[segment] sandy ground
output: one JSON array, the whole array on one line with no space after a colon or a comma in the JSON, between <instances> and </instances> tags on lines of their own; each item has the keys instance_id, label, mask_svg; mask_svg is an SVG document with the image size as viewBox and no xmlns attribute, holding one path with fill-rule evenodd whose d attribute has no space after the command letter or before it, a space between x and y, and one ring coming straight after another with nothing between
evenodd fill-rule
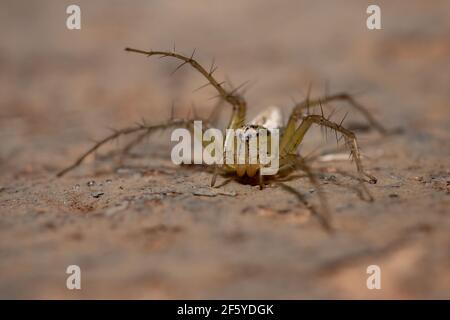
<instances>
[{"instance_id":1,"label":"sandy ground","mask_svg":"<svg viewBox=\"0 0 450 320\"><path fill-rule=\"evenodd\" d=\"M446 1L377 1L382 9L382 31L369 31L365 26L367 1L259 1L247 1L120 1L78 1L82 10L82 30L70 31L65 28L65 8L71 1L0 2L0 298L450 298L450 105L450 3ZM235 86L249 79L253 85L246 95L250 117L268 105L277 104L288 115L293 99L302 100L309 82L313 82L313 96L321 95L327 81L331 91L364 92L357 96L387 128L400 128L402 133L383 137L373 130L357 130L367 170L378 178L378 184L368 186L376 201L371 203L360 200L354 190L355 181L332 172L336 168L354 173L353 164L344 161L313 164L315 168L331 168L319 178L330 205L337 232L331 236L321 228L316 218L291 194L273 185L260 192L257 187L233 181L211 191L208 187L211 175L204 167L177 167L170 162L170 131L153 137L123 159L100 157L110 150L117 150L126 140L112 144L74 171L59 179L54 174L70 163L95 140L107 135L110 127L121 128L144 118L152 124L169 118L171 102L175 102L177 116L184 117L193 103L201 114L208 114L215 102L208 99L215 94L211 88L191 93L205 81L188 67L171 76L175 61L151 60L122 51L127 46L148 49L169 49L174 45L187 54L197 47L196 57L207 66L215 56L218 79L229 78ZM74 263L82 270L82 290L67 290L65 269ZM324 153L333 149L316 130L309 133L301 153L306 154L319 145ZM313 204L319 206L316 192L305 177L288 181ZM381 290L367 290L367 266L378 265L381 269ZM335 120L339 120L348 109L347 125L364 124L364 119L341 103ZM224 105L223 123L229 118L229 109Z\"/></svg>"}]
</instances>

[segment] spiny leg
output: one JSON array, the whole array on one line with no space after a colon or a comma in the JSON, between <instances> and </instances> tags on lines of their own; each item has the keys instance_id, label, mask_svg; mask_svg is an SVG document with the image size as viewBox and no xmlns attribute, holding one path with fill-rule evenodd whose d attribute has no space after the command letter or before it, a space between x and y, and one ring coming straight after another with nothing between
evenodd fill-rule
<instances>
[{"instance_id":1,"label":"spiny leg","mask_svg":"<svg viewBox=\"0 0 450 320\"><path fill-rule=\"evenodd\" d=\"M145 123L136 125L136 126L114 131L112 134L99 141L93 146L80 156L73 164L57 173L57 177L60 177L77 167L91 154L98 150L102 146L107 143L116 139L121 136L127 135L139 132L146 135L150 134L157 130L168 129L166 128L181 126L188 127L192 122L188 120L175 119L177 120L172 120L156 125L146 125Z\"/></svg>"},{"instance_id":2,"label":"spiny leg","mask_svg":"<svg viewBox=\"0 0 450 320\"><path fill-rule=\"evenodd\" d=\"M230 167L226 165L227 164L221 165L215 164L214 167L213 176L212 176L210 185L211 187L215 187L218 175L223 174L229 174L234 173L234 170ZM223 184L224 183L220 184L223 185Z\"/></svg>"},{"instance_id":3,"label":"spiny leg","mask_svg":"<svg viewBox=\"0 0 450 320\"><path fill-rule=\"evenodd\" d=\"M261 172L261 168L259 171L259 176L258 174L259 179L258 179L260 191L261 190L264 188L264 177Z\"/></svg>"},{"instance_id":4,"label":"spiny leg","mask_svg":"<svg viewBox=\"0 0 450 320\"><path fill-rule=\"evenodd\" d=\"M296 121L302 117L305 109L309 112L309 108L313 108L333 101L347 101L349 105L359 111L367 120L374 128L382 134L387 134L388 132L381 123L378 122L365 107L356 101L350 94L343 92L325 96L317 99L309 99L309 90L308 92L307 98L303 101L295 105L288 122L287 128L291 126L295 126Z\"/></svg>"},{"instance_id":5,"label":"spiny leg","mask_svg":"<svg viewBox=\"0 0 450 320\"><path fill-rule=\"evenodd\" d=\"M309 209L313 216L314 216L318 219L320 224L324 229L326 232L331 233L334 231L333 227L331 226L330 221L326 220L314 206L310 204L300 192L291 186L288 185L282 182L276 182L276 184L280 185L283 189L295 195L299 201Z\"/></svg>"},{"instance_id":6,"label":"spiny leg","mask_svg":"<svg viewBox=\"0 0 450 320\"><path fill-rule=\"evenodd\" d=\"M316 188L318 196L322 206L323 212L320 216L320 219L323 220L321 224L325 224L327 229L331 229L331 217L327 200L325 195L312 169L305 161L305 160L298 155L291 154L284 160L291 164L293 169L300 170L304 172L314 187Z\"/></svg>"},{"instance_id":7,"label":"spiny leg","mask_svg":"<svg viewBox=\"0 0 450 320\"><path fill-rule=\"evenodd\" d=\"M355 191L360 199L366 201L373 201L373 198L369 191L364 183L359 184L361 189L357 188L358 187L345 186L340 183L336 181L330 181L334 184L339 186L343 186L351 189ZM360 180L360 177L357 177L349 173L333 168L333 172L337 173L345 177L348 177L355 180ZM314 156L313 153L309 153L311 154L303 157L303 158L305 162L311 162L318 159L319 157L318 155ZM322 170L318 169L323 172L327 172L325 167ZM337 153L336 156L338 156Z\"/></svg>"},{"instance_id":8,"label":"spiny leg","mask_svg":"<svg viewBox=\"0 0 450 320\"><path fill-rule=\"evenodd\" d=\"M277 181L286 182L294 180L301 178L307 177L309 175L301 174L293 174L293 169L295 169L293 165L287 163L279 169L277 176ZM364 201L373 201L373 199L370 194L370 193L364 184L360 184L361 189L355 186L347 185L341 183L332 179L328 179L326 183L331 183L341 187L347 188L355 192L360 199ZM333 173L336 173L345 177L348 177L354 180L358 181L360 178L341 170L333 169ZM325 168L318 168L316 172L312 172L316 175L330 172ZM300 158L307 164L311 161L305 157ZM293 158L297 155L292 155Z\"/></svg>"},{"instance_id":9,"label":"spiny leg","mask_svg":"<svg viewBox=\"0 0 450 320\"><path fill-rule=\"evenodd\" d=\"M361 200L370 202L373 201L373 198L369 191L364 183L360 183L360 185L361 189L357 188L358 187L347 186L343 184L336 181L332 181L332 183L338 186L345 187L350 189L354 191ZM353 175L348 173L341 170L340 170L335 169L334 172L342 176L351 178L358 181L360 179L359 178Z\"/></svg>"},{"instance_id":10,"label":"spiny leg","mask_svg":"<svg viewBox=\"0 0 450 320\"><path fill-rule=\"evenodd\" d=\"M342 134L346 141L346 145L350 148L352 158L355 162L360 179L359 180L362 185L363 176L369 178L369 183L375 184L378 180L373 176L365 172L360 157L359 148L355 134L341 125L331 121L320 115L311 115L303 117L303 120L292 136L283 136L282 140L287 140L280 152L281 160L291 154L295 154L298 147L302 141L306 133L314 123L320 126L326 127ZM372 200L372 196L369 193L369 195Z\"/></svg>"},{"instance_id":11,"label":"spiny leg","mask_svg":"<svg viewBox=\"0 0 450 320\"><path fill-rule=\"evenodd\" d=\"M217 177L219 173L219 168L216 164L214 167L214 169L213 176L212 176L210 184L211 187L214 187L217 179Z\"/></svg>"},{"instance_id":12,"label":"spiny leg","mask_svg":"<svg viewBox=\"0 0 450 320\"><path fill-rule=\"evenodd\" d=\"M218 91L220 97L233 106L233 113L228 128L235 129L243 125L245 120L246 108L246 103L243 98L235 93L236 89L230 92L224 89L223 82L218 82L212 75L217 68L213 63L209 71L208 71L194 59L195 49L189 58L181 54L175 52L159 51L147 51L130 48L125 48L126 51L138 53L148 56L172 57L177 59L183 61L175 70L176 71L186 64L189 64L206 78L210 84Z\"/></svg>"},{"instance_id":13,"label":"spiny leg","mask_svg":"<svg viewBox=\"0 0 450 320\"><path fill-rule=\"evenodd\" d=\"M151 133L147 132L144 132L139 135L127 143L125 147L122 150L121 154L124 155L128 154L131 150L132 149L144 140ZM170 118L168 119L172 120L176 119L175 116L175 104L176 103L172 102L170 110ZM143 119L144 123L146 122Z\"/></svg>"},{"instance_id":14,"label":"spiny leg","mask_svg":"<svg viewBox=\"0 0 450 320\"><path fill-rule=\"evenodd\" d=\"M124 155L129 154L132 149L140 143L147 137L151 134L150 132L146 131L145 131L127 143L123 149L121 150L121 154Z\"/></svg>"},{"instance_id":15,"label":"spiny leg","mask_svg":"<svg viewBox=\"0 0 450 320\"><path fill-rule=\"evenodd\" d=\"M220 97L231 105L232 105L233 109L230 121L227 128L230 129L236 129L242 126L245 122L246 110L246 101L241 96L236 93L239 88L237 88L229 92L223 86L223 82L218 82L213 76L213 74L217 69L213 62L209 71L208 71L194 59L195 49L189 58L181 54L175 52L159 51L147 51L129 48L125 48L126 51L143 54L150 57L151 56L172 57L177 59L183 61L174 71L178 70L186 64L189 64L200 73L208 80L207 84L203 86L212 85L218 92ZM232 136L231 131L228 131L226 135L225 144L230 143ZM211 185L214 185L217 174L212 177Z\"/></svg>"},{"instance_id":16,"label":"spiny leg","mask_svg":"<svg viewBox=\"0 0 450 320\"><path fill-rule=\"evenodd\" d=\"M153 132L145 131L134 138L134 139L130 140L120 152L121 155L125 155L130 153L130 151ZM193 115L193 119L190 121L192 122L195 120L202 120L203 124L210 128L212 123L211 121L212 117L211 115L205 120L198 117L194 106L192 106L192 109L189 109L189 113L187 117L191 119L189 116L192 111ZM179 118L175 118L175 106L176 105L172 104L170 114L170 120L168 121L173 121ZM188 126L192 134L193 130L193 125ZM217 110L220 105L221 104L217 104L213 110ZM202 141L202 136L200 137L194 137ZM144 119L143 121L144 125L145 123ZM221 103L222 100L218 102Z\"/></svg>"},{"instance_id":17,"label":"spiny leg","mask_svg":"<svg viewBox=\"0 0 450 320\"><path fill-rule=\"evenodd\" d=\"M286 190L292 193L310 210L313 215L317 217L321 225L327 232L331 232L334 230L332 226L331 217L326 197L321 188L321 187L311 169L299 156L295 155L290 155L288 160L291 165L294 169L299 169L306 173L308 178L317 191L318 196L322 207L322 213L315 209L315 207L308 203L304 197L299 191L292 187L280 181L276 182L277 184L281 186Z\"/></svg>"}]
</instances>

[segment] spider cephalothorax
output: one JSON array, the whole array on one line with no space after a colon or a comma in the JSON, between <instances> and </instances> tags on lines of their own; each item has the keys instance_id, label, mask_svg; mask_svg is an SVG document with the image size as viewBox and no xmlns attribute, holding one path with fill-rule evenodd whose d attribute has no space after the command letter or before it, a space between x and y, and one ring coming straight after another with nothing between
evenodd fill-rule
<instances>
[{"instance_id":1,"label":"spider cephalothorax","mask_svg":"<svg viewBox=\"0 0 450 320\"><path fill-rule=\"evenodd\" d=\"M214 186L218 173L234 173L238 176L258 177L261 189L264 185L264 177L263 170L268 165L261 160L266 151L261 153L259 141L263 133L266 138L264 142L267 146L267 154L273 155L273 148L271 143L275 136L274 131L278 130L277 160L279 168L274 172L275 177L280 171L303 170L317 188L326 212L326 203L315 177L308 164L298 153L298 148L306 134L313 124L334 131L337 139L340 134L349 150L357 168L358 180L371 201L372 199L362 181L376 183L376 178L365 172L360 157L359 148L355 134L342 125L344 119L339 123L333 122L323 114L322 105L337 100L347 101L351 106L363 114L371 125L381 133L386 132L382 125L377 122L366 109L355 101L349 94L341 93L326 96L316 99L310 99L309 92L305 100L295 105L285 125L279 109L275 107L270 107L250 122L246 122L246 111L247 105L243 97L237 93L237 89L229 91L224 88L223 82L218 82L212 75L217 68L213 63L209 71L202 67L194 58L195 50L190 57L171 51L145 51L136 49L126 48L126 51L151 56L172 57L183 62L174 71L189 63L209 81L205 86L210 85L216 89L221 99L231 105L232 113L224 143L224 157L226 158L228 148L232 143L238 145L237 152L232 156L233 161L216 164L213 177L210 185ZM116 131L96 144L81 156L74 164L58 173L61 176L77 166L90 154L94 152L102 145L122 135L141 133L125 147L126 151L138 143L144 138L156 130L170 127L174 128L182 126L193 130L193 120L173 119L157 125L138 124L137 126ZM323 225L329 228L328 218L323 215L318 215ZM309 111L320 106L321 114L313 114ZM292 187L279 183L288 190L294 192ZM257 154L256 158L252 158L252 147ZM244 158L239 161L239 155L245 154ZM251 140L256 141L256 145L251 145ZM203 123L208 127L209 123Z\"/></svg>"},{"instance_id":2,"label":"spider cephalothorax","mask_svg":"<svg viewBox=\"0 0 450 320\"><path fill-rule=\"evenodd\" d=\"M270 142L272 138L270 131L265 127L260 125L249 124L241 127L236 130L236 136L235 140L236 150L232 164L225 164L228 168L236 172L239 177L246 175L252 178L258 173L262 172L261 169L267 165L266 161L262 160L260 147L264 142L266 150L264 156L269 157L270 155ZM225 151L226 151L227 145L229 140L225 140ZM227 157L227 153L225 152L225 158ZM262 143L263 136L265 141Z\"/></svg>"}]
</instances>

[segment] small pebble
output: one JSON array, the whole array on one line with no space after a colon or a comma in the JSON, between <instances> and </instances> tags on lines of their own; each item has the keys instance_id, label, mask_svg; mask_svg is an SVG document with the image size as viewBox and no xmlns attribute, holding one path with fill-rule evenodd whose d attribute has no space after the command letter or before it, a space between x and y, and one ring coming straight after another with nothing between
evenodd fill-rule
<instances>
[{"instance_id":1,"label":"small pebble","mask_svg":"<svg viewBox=\"0 0 450 320\"><path fill-rule=\"evenodd\" d=\"M237 195L236 191L232 190L230 191L220 191L216 194L222 195L234 197Z\"/></svg>"},{"instance_id":2,"label":"small pebble","mask_svg":"<svg viewBox=\"0 0 450 320\"><path fill-rule=\"evenodd\" d=\"M119 168L115 171L119 174L130 174L128 173L133 172L128 168Z\"/></svg>"},{"instance_id":3,"label":"small pebble","mask_svg":"<svg viewBox=\"0 0 450 320\"><path fill-rule=\"evenodd\" d=\"M197 190L193 191L193 195L198 196L202 196L213 197L217 196L217 192L216 194L213 190L205 188L201 188L203 189L195 189Z\"/></svg>"},{"instance_id":4,"label":"small pebble","mask_svg":"<svg viewBox=\"0 0 450 320\"><path fill-rule=\"evenodd\" d=\"M397 198L400 196L397 194L389 194L389 197L392 198Z\"/></svg>"},{"instance_id":5,"label":"small pebble","mask_svg":"<svg viewBox=\"0 0 450 320\"><path fill-rule=\"evenodd\" d=\"M87 186L92 187L90 186L95 186L96 184L97 183L93 180L87 182Z\"/></svg>"},{"instance_id":6,"label":"small pebble","mask_svg":"<svg viewBox=\"0 0 450 320\"><path fill-rule=\"evenodd\" d=\"M95 198L100 198L103 194L104 196L104 192L98 191L100 192L95 192L91 193L91 196Z\"/></svg>"},{"instance_id":7,"label":"small pebble","mask_svg":"<svg viewBox=\"0 0 450 320\"><path fill-rule=\"evenodd\" d=\"M116 213L126 209L128 208L129 202L125 200L125 201L122 202L117 204L114 206L106 209L105 214L105 215L110 216L116 214Z\"/></svg>"}]
</instances>

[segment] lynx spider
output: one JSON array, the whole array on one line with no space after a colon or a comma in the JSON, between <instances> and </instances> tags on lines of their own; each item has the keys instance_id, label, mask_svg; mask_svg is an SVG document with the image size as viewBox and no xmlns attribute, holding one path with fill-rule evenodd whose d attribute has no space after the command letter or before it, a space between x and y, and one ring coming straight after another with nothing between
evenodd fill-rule
<instances>
[{"instance_id":1,"label":"lynx spider","mask_svg":"<svg viewBox=\"0 0 450 320\"><path fill-rule=\"evenodd\" d=\"M323 210L320 212L307 202L301 194L290 186L282 182L276 182L279 186L292 193L315 214L324 228L330 231L332 230L326 199L318 183L315 175L305 159L300 156L297 151L307 132L313 124L334 131L337 139L338 132L344 138L345 144L349 149L351 158L355 163L358 175L357 180L371 202L373 199L363 182L376 183L377 179L365 171L362 164L359 148L355 134L342 125L345 118L339 123L331 121L330 117L324 117L322 105L335 101L345 101L352 107L360 112L374 128L382 134L386 134L384 127L374 119L367 109L357 102L351 95L344 92L325 96L317 99L310 99L309 89L305 100L295 105L290 115L280 138L280 151L279 155L280 167L280 172L300 170L306 174L310 181L317 189ZM280 112L277 108L271 107L256 117L250 124L246 124L247 103L241 95L237 93L239 88L229 91L224 88L224 82L219 82L212 76L217 68L213 63L208 71L194 59L195 49L189 57L174 51L147 51L125 47L125 51L149 56L171 57L181 61L181 63L174 72L178 70L186 64L190 65L205 77L209 82L202 87L210 85L218 92L218 96L232 107L232 116L227 128L232 129L264 128L277 126L282 127ZM125 147L125 152L140 142L145 137L157 130L169 128L184 127L192 129L193 121L185 119L176 119L172 117L168 121L155 125L148 125L144 122L135 126L115 131L110 135L99 141L82 155L70 166L64 169L56 175L60 177L81 164L86 157L93 153L104 144L121 136L136 133L141 133ZM260 174L260 166L252 164L236 165L225 164L220 167L216 165L210 186L215 186L217 174L235 174L240 177L245 176L252 178L257 177L261 190L264 185L264 176ZM310 109L320 107L321 114L310 114Z\"/></svg>"}]
</instances>

